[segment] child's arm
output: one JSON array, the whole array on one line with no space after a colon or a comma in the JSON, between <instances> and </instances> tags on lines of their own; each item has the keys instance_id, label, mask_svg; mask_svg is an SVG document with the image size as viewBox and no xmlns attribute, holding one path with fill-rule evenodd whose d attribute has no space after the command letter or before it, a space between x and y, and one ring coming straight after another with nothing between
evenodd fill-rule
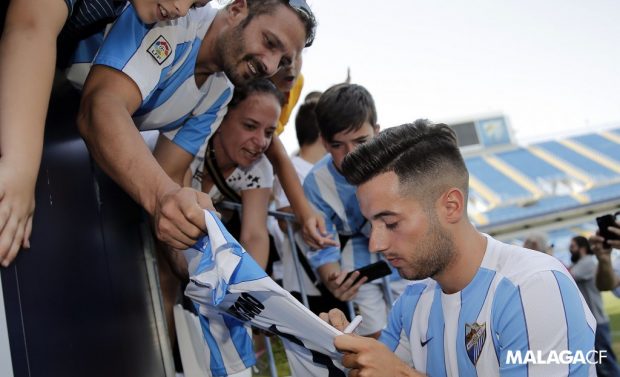
<instances>
[{"instance_id":1,"label":"child's arm","mask_svg":"<svg viewBox=\"0 0 620 377\"><path fill-rule=\"evenodd\" d=\"M67 18L68 10L66 3L61 0L38 1L20 0L12 0L8 8L0 48L3 52L0 56L0 124L0 261L5 268L15 257L21 247L28 247L34 209L34 191L41 158L45 120L53 79L56 56L56 39Z\"/></svg>"},{"instance_id":2,"label":"child's arm","mask_svg":"<svg viewBox=\"0 0 620 377\"><path fill-rule=\"evenodd\" d=\"M277 136L274 136L270 146L267 150L266 154L272 165L279 179L298 221L302 226L302 231L304 239L309 246L315 249L321 249L328 246L333 246L338 245L336 241L326 236L325 224L323 218L312 209L305 196L300 182L293 165L283 145Z\"/></svg>"},{"instance_id":3,"label":"child's arm","mask_svg":"<svg viewBox=\"0 0 620 377\"><path fill-rule=\"evenodd\" d=\"M242 245L260 266L264 269L266 269L269 256L269 239L267 227L267 216L268 206L271 194L271 189L267 188L260 188L256 189L250 189L241 191L243 207L243 213L241 219L241 231L239 240Z\"/></svg>"}]
</instances>

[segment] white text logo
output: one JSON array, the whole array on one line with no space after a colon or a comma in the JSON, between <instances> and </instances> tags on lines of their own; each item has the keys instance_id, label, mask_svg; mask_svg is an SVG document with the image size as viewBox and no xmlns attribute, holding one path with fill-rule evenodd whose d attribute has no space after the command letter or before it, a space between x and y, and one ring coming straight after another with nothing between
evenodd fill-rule
<instances>
[{"instance_id":1,"label":"white text logo","mask_svg":"<svg viewBox=\"0 0 620 377\"><path fill-rule=\"evenodd\" d=\"M559 351L552 350L545 354L540 351L529 350L524 353L519 350L508 350L506 357L506 364L600 364L603 359L607 357L607 350L595 351L596 350L584 351L579 350L572 352L567 350Z\"/></svg>"}]
</instances>

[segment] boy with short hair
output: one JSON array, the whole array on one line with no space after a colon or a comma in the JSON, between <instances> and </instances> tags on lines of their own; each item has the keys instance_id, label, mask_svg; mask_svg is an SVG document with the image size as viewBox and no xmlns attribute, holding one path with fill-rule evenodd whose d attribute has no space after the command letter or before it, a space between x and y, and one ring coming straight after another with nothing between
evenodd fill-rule
<instances>
[{"instance_id":1,"label":"boy with short hair","mask_svg":"<svg viewBox=\"0 0 620 377\"><path fill-rule=\"evenodd\" d=\"M347 183L341 172L341 165L345 156L359 145L375 137L379 131L374 100L368 91L362 86L353 84L340 84L330 88L321 95L315 110L322 140L328 155L316 164L304 180L304 190L309 200L323 216L329 233L338 235L340 239L340 246L327 247L319 250L311 256L311 263L317 270L323 282L336 298L344 301L353 300L364 319L358 331L362 335L377 335L386 323L387 304L385 287L378 284L365 284L366 277L355 283L357 272L346 280L347 272L367 265L377 261L379 257L370 254L368 247L370 226L362 215L355 193L355 187ZM398 294L404 289L405 281L393 272L391 286Z\"/></svg>"}]
</instances>

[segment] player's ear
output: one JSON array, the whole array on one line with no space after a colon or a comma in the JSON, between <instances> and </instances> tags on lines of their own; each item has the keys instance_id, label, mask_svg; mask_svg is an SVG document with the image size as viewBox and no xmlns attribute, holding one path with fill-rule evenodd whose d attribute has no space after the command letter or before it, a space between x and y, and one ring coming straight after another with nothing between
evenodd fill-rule
<instances>
[{"instance_id":1,"label":"player's ear","mask_svg":"<svg viewBox=\"0 0 620 377\"><path fill-rule=\"evenodd\" d=\"M467 204L465 200L465 195L459 188L451 187L438 199L438 209L447 223L452 224L459 222L466 213L465 209Z\"/></svg>"}]
</instances>

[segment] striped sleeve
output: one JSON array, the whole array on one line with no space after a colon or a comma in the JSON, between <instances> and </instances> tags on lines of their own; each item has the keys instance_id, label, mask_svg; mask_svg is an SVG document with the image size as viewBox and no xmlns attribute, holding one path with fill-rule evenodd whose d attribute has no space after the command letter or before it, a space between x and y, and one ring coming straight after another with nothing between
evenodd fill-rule
<instances>
[{"instance_id":1,"label":"striped sleeve","mask_svg":"<svg viewBox=\"0 0 620 377\"><path fill-rule=\"evenodd\" d=\"M307 175L303 185L304 191L309 201L324 219L327 232L332 235L337 235L337 228L332 220L335 215L334 211L324 199L321 194L319 183L317 182L316 175L316 169L314 169ZM332 246L309 254L309 261L313 268L317 268L328 263L339 262L341 258L340 248Z\"/></svg>"},{"instance_id":2,"label":"striped sleeve","mask_svg":"<svg viewBox=\"0 0 620 377\"><path fill-rule=\"evenodd\" d=\"M540 353L542 359L546 359L551 352L557 353L568 350L573 356L580 352L584 354L594 349L594 334L596 323L592 315L572 278L562 271L542 271L534 274L518 287L518 293L505 305L513 307L506 313L506 317L498 321L504 323L499 325L500 339L506 339L514 341L514 346L508 345L508 348L523 349L526 336L529 349L535 353ZM585 363L564 364L560 363L529 363L527 372L529 376L589 376L592 372L593 366ZM513 370L504 357L500 356L500 370L503 375L515 375L509 372ZM518 299L522 307L522 321L519 313L519 306L513 303ZM510 322L522 322L526 325L521 329Z\"/></svg>"},{"instance_id":3,"label":"striped sleeve","mask_svg":"<svg viewBox=\"0 0 620 377\"><path fill-rule=\"evenodd\" d=\"M214 100L209 108L203 113L190 117L184 122L177 125L174 130L163 129L162 134L191 155L196 156L203 145L219 127L227 111L227 105L232 96L232 88L228 87L224 87L222 91L211 90L207 96L214 96Z\"/></svg>"},{"instance_id":4,"label":"striped sleeve","mask_svg":"<svg viewBox=\"0 0 620 377\"><path fill-rule=\"evenodd\" d=\"M510 363L507 359L509 354L517 352L524 354L529 350L529 344L528 327L523 307L523 303L519 288L506 279L502 279L499 283L495 291L491 313L492 321L492 334L497 334L492 339L499 365L500 375L505 376L528 376L528 368L527 364Z\"/></svg>"}]
</instances>

